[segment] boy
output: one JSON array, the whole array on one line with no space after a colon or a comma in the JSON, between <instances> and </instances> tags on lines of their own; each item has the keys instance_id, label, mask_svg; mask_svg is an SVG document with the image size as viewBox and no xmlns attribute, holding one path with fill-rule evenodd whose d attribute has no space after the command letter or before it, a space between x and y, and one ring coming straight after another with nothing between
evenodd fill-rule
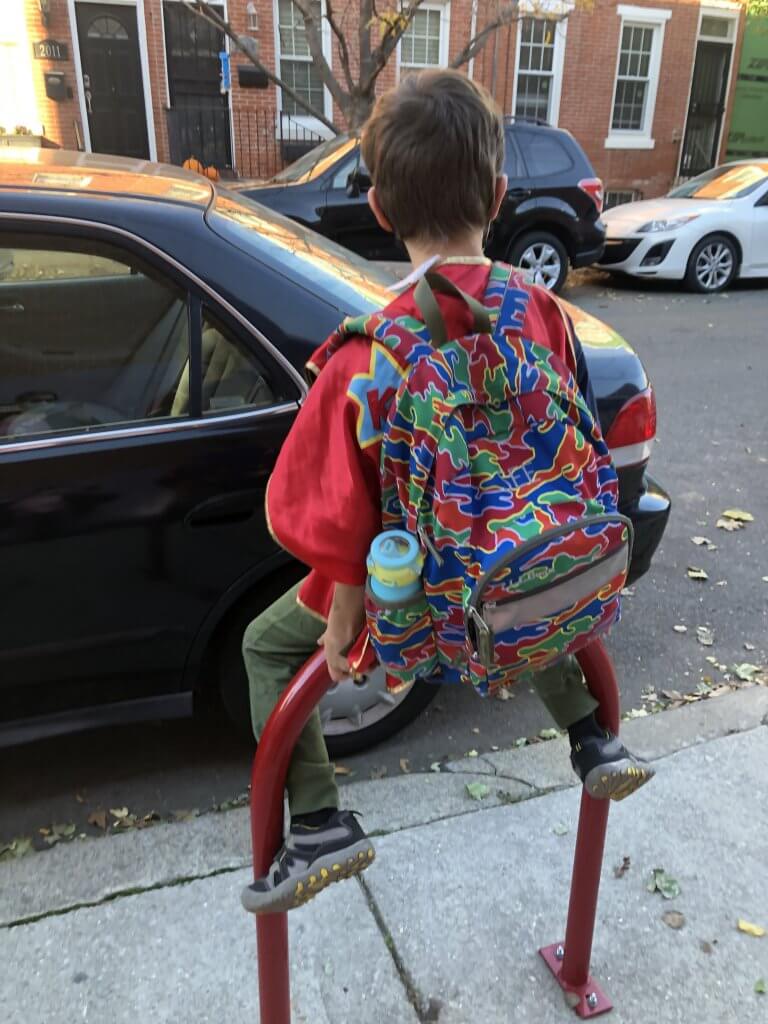
<instances>
[{"instance_id":1,"label":"boy","mask_svg":"<svg viewBox=\"0 0 768 1024\"><path fill-rule=\"evenodd\" d=\"M379 352L366 337L355 337L328 357L326 342L309 366L319 375L280 453L267 493L267 513L274 536L282 546L312 568L308 577L255 620L245 633L243 651L249 678L253 729L258 737L281 691L320 642L324 647L330 675L337 682L351 673L345 654L363 630L367 551L381 527L380 449L388 405L394 393ZM502 173L504 141L501 119L486 91L456 72L436 71L409 77L378 101L362 136L362 152L374 184L367 197L375 217L383 229L398 232L416 269L405 289L385 310L386 316L422 316L414 300L412 282L431 264L467 294L482 299L492 266L483 254L484 237L506 194L507 180ZM342 810L316 710L295 747L287 781L291 820L289 835L268 874L243 891L245 908L257 913L288 909L305 901L331 882L364 869L374 857L373 848L351 811ZM559 726L570 731L572 766L594 796L621 799L649 779L654 772L596 724L596 703L587 690L575 658L566 658L536 676L536 688ZM556 352L577 380L586 400L594 407L581 351L556 301L542 289L532 289L523 333ZM450 339L472 334L472 314L455 296L437 297Z\"/></svg>"}]
</instances>

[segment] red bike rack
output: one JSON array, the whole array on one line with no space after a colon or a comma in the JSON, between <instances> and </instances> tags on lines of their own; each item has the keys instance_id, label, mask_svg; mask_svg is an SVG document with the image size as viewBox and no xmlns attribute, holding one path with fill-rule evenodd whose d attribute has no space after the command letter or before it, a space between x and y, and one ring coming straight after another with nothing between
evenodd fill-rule
<instances>
[{"instance_id":1,"label":"red bike rack","mask_svg":"<svg viewBox=\"0 0 768 1024\"><path fill-rule=\"evenodd\" d=\"M285 780L293 746L310 715L331 684L322 650L318 650L293 679L267 721L252 765L250 809L255 878L266 874L282 841ZM575 852L565 941L539 950L576 1013L584 1019L611 1010L612 1004L589 974L589 969L609 804L609 800L594 800L583 791ZM256 916L260 1013L261 1024L291 1024L287 912ZM619 693L612 662L601 640L596 640L577 655L590 690L600 704L601 725L617 734L619 723Z\"/></svg>"}]
</instances>

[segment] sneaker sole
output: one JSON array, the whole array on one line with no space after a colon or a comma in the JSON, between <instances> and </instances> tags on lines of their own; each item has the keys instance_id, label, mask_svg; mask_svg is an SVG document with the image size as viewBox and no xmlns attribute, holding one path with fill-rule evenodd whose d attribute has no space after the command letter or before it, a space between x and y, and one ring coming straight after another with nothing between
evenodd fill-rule
<instances>
[{"instance_id":1,"label":"sneaker sole","mask_svg":"<svg viewBox=\"0 0 768 1024\"><path fill-rule=\"evenodd\" d=\"M304 874L287 879L268 892L256 892L250 887L244 888L241 894L241 903L248 912L256 914L284 912L303 905L331 884L358 875L375 860L375 850L368 840L362 840L344 850L332 852L315 860L310 868Z\"/></svg>"},{"instance_id":2,"label":"sneaker sole","mask_svg":"<svg viewBox=\"0 0 768 1024\"><path fill-rule=\"evenodd\" d=\"M656 770L649 765L626 758L609 764L596 766L587 775L584 781L584 785L588 793L595 799L610 799L616 801L623 800L652 779Z\"/></svg>"}]
</instances>

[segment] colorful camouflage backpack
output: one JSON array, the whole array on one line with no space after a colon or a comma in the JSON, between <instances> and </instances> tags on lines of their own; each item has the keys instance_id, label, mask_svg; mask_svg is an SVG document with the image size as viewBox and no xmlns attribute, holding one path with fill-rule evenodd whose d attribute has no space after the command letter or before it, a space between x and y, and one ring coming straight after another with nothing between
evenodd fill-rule
<instances>
[{"instance_id":1,"label":"colorful camouflage backpack","mask_svg":"<svg viewBox=\"0 0 768 1024\"><path fill-rule=\"evenodd\" d=\"M363 333L388 351L399 374L382 441L381 469L384 528L404 529L420 538L424 552L423 591L408 604L388 607L368 590L366 604L369 633L394 689L418 678L443 682L470 681L482 696L579 649L617 620L631 552L632 522L617 513L617 479L606 444L567 367L548 348L521 335L531 291L517 272L494 264L482 304L466 295L440 273L426 272L413 294L425 323L406 317L390 320L380 314L345 322L337 339ZM434 291L462 297L474 315L474 334L449 340Z\"/></svg>"}]
</instances>

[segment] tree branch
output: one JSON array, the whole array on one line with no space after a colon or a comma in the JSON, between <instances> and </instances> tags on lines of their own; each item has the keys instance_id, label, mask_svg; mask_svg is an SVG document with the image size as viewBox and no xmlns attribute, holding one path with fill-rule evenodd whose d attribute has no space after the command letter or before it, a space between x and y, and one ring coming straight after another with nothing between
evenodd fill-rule
<instances>
[{"instance_id":1,"label":"tree branch","mask_svg":"<svg viewBox=\"0 0 768 1024\"><path fill-rule=\"evenodd\" d=\"M332 72L324 53L322 41L322 27L316 19L313 10L312 0L293 0L294 5L302 15L307 43L314 68L338 105L343 111L349 99L348 94L344 91Z\"/></svg>"},{"instance_id":2,"label":"tree branch","mask_svg":"<svg viewBox=\"0 0 768 1024\"><path fill-rule=\"evenodd\" d=\"M384 21L377 16L377 21L383 28L378 46L372 49L370 56L371 70L365 79L361 78L360 88L363 93L371 89L390 58L394 52L400 40L410 25L416 13L425 0L413 0L405 6L400 0L399 18L395 21Z\"/></svg>"},{"instance_id":3,"label":"tree branch","mask_svg":"<svg viewBox=\"0 0 768 1024\"><path fill-rule=\"evenodd\" d=\"M350 93L354 90L355 84L352 77L349 51L347 42L345 36L336 20L331 0L326 0L325 7L325 17L330 27L338 42L339 57L347 88Z\"/></svg>"},{"instance_id":4,"label":"tree branch","mask_svg":"<svg viewBox=\"0 0 768 1024\"><path fill-rule=\"evenodd\" d=\"M323 112L317 110L297 92L263 64L258 55L258 46L254 38L238 34L227 21L214 10L206 0L184 0L184 6L197 16L208 22L228 37L236 47L241 52L274 84L287 96L310 115L316 118L334 133L338 135L338 129L332 120L328 119Z\"/></svg>"},{"instance_id":5,"label":"tree branch","mask_svg":"<svg viewBox=\"0 0 768 1024\"><path fill-rule=\"evenodd\" d=\"M520 20L526 16L544 17L548 20L557 23L566 19L568 14L554 16L538 13L534 10L530 12L520 11L518 1L514 2L505 4L500 7L498 15L492 21L485 25L481 31L474 36L449 64L449 68L456 69L468 62L482 50L496 31L500 28Z\"/></svg>"}]
</instances>

